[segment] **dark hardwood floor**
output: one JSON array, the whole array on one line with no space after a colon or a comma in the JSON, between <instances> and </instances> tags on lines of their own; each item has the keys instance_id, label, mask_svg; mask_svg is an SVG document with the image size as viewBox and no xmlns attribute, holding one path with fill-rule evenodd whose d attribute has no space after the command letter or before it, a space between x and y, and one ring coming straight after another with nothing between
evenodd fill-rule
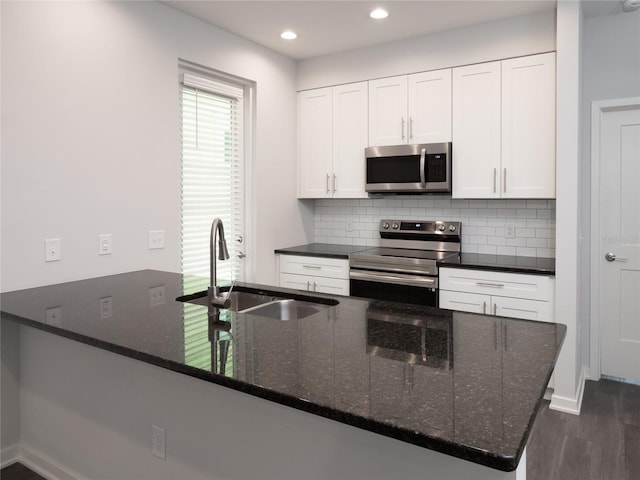
<instances>
[{"instance_id":1,"label":"dark hardwood floor","mask_svg":"<svg viewBox=\"0 0 640 480\"><path fill-rule=\"evenodd\" d=\"M548 409L549 402L543 402L527 446L527 480L640 480L640 387L606 380L595 382L587 380L580 417ZM1 480L46 480L20 464L16 463L0 470Z\"/></svg>"},{"instance_id":2,"label":"dark hardwood floor","mask_svg":"<svg viewBox=\"0 0 640 480\"><path fill-rule=\"evenodd\" d=\"M640 386L632 385L606 380L586 382L580 417L548 409L549 402L544 402L536 420L527 448L527 480L640 480Z\"/></svg>"},{"instance_id":3,"label":"dark hardwood floor","mask_svg":"<svg viewBox=\"0 0 640 480\"><path fill-rule=\"evenodd\" d=\"M0 470L0 479L5 480L46 480L45 478L39 475L20 463L15 463L6 467L5 467Z\"/></svg>"}]
</instances>

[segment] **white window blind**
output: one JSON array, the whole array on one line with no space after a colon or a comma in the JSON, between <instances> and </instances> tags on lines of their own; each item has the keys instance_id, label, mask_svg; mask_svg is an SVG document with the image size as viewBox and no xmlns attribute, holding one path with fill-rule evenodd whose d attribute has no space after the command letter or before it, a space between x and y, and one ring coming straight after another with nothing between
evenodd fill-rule
<instances>
[{"instance_id":1,"label":"white window blind","mask_svg":"<svg viewBox=\"0 0 640 480\"><path fill-rule=\"evenodd\" d=\"M243 143L243 89L202 76L184 72L181 78L181 122L182 144L181 180L181 265L184 276L183 294L206 290L209 283L209 241L211 225L214 218L219 217L223 221L230 259L225 261L217 261L217 279L219 285L243 279L243 268L237 239L243 235L244 214ZM185 362L189 365L207 370L217 363L220 369L220 356L212 359L212 345L209 338L207 313L200 307L184 302L183 307L185 346ZM225 372L228 376L233 373L235 347L230 334L223 334L221 339L231 341ZM228 311L221 310L221 320L228 320Z\"/></svg>"},{"instance_id":2,"label":"white window blind","mask_svg":"<svg viewBox=\"0 0 640 480\"><path fill-rule=\"evenodd\" d=\"M239 244L236 240L243 235L244 207L243 197L242 126L242 89L190 74L184 73L182 80L182 177L181 207L182 273L209 276L209 239L211 224L214 218L218 217L222 219L231 260L217 262L217 275L219 282L242 279L242 262L239 256Z\"/></svg>"}]
</instances>

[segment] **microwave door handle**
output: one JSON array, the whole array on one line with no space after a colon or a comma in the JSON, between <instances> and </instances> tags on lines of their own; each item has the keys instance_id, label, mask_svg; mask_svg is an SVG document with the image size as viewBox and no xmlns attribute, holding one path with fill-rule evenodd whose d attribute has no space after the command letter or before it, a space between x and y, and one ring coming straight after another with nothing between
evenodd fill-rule
<instances>
[{"instance_id":1,"label":"microwave door handle","mask_svg":"<svg viewBox=\"0 0 640 480\"><path fill-rule=\"evenodd\" d=\"M423 189L424 188L426 188L425 168L425 164L426 148L422 148L421 150L420 161L420 177Z\"/></svg>"}]
</instances>

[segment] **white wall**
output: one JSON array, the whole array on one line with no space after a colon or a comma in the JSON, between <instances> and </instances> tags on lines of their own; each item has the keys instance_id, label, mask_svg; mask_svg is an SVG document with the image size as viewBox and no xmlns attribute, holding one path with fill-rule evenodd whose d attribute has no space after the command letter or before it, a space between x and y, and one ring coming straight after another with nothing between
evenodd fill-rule
<instances>
[{"instance_id":1,"label":"white wall","mask_svg":"<svg viewBox=\"0 0 640 480\"><path fill-rule=\"evenodd\" d=\"M298 90L302 90L359 81L476 63L555 50L555 14L553 10L463 28L440 32L411 39L302 61L298 65Z\"/></svg>"},{"instance_id":2,"label":"white wall","mask_svg":"<svg viewBox=\"0 0 640 480\"><path fill-rule=\"evenodd\" d=\"M638 11L606 16L586 18L584 28L584 72L582 130L583 134L581 168L581 217L583 244L580 263L584 266L584 272L590 272L591 226L591 107L592 101L640 96L640 9ZM583 359L584 364L589 366L590 350L590 275L585 273L581 278L582 302L581 307Z\"/></svg>"},{"instance_id":3,"label":"white wall","mask_svg":"<svg viewBox=\"0 0 640 480\"><path fill-rule=\"evenodd\" d=\"M254 155L254 239L260 238L248 259L256 271L255 280L265 284L275 281L274 249L289 241L304 243L312 238L313 211L308 204L295 201L296 62L227 32L204 23L157 2L1 2L2 38L2 199L1 291L145 268L179 271L180 152L178 66L180 58L257 82ZM44 239L62 238L62 261L44 263ZM147 236L150 229L166 230L166 249L148 251ZM98 234L113 234L113 255L98 257Z\"/></svg>"}]
</instances>

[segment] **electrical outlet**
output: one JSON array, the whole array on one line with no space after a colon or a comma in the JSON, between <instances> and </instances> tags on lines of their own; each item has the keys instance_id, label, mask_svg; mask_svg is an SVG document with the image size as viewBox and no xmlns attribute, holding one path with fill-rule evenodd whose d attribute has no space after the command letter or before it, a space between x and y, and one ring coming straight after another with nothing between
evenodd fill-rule
<instances>
[{"instance_id":1,"label":"electrical outlet","mask_svg":"<svg viewBox=\"0 0 640 480\"><path fill-rule=\"evenodd\" d=\"M99 234L99 248L98 255L111 255L112 251L112 234Z\"/></svg>"},{"instance_id":2,"label":"electrical outlet","mask_svg":"<svg viewBox=\"0 0 640 480\"><path fill-rule=\"evenodd\" d=\"M165 234L164 230L150 230L148 240L148 249L163 249L165 246L165 237L164 239Z\"/></svg>"},{"instance_id":3,"label":"electrical outlet","mask_svg":"<svg viewBox=\"0 0 640 480\"><path fill-rule=\"evenodd\" d=\"M507 238L511 239L515 238L516 226L513 224L507 224L505 228L505 238Z\"/></svg>"},{"instance_id":4,"label":"electrical outlet","mask_svg":"<svg viewBox=\"0 0 640 480\"><path fill-rule=\"evenodd\" d=\"M62 308L59 306L56 307L46 308L45 321L46 324L58 327L62 327Z\"/></svg>"},{"instance_id":5,"label":"electrical outlet","mask_svg":"<svg viewBox=\"0 0 640 480\"><path fill-rule=\"evenodd\" d=\"M156 457L165 460L166 456L165 431L163 428L153 425L152 426L152 454Z\"/></svg>"},{"instance_id":6,"label":"electrical outlet","mask_svg":"<svg viewBox=\"0 0 640 480\"><path fill-rule=\"evenodd\" d=\"M45 239L45 262L57 261L61 260L61 241L58 237L54 239Z\"/></svg>"},{"instance_id":7,"label":"electrical outlet","mask_svg":"<svg viewBox=\"0 0 640 480\"><path fill-rule=\"evenodd\" d=\"M165 303L165 285L158 286L149 288L149 306L151 307L163 304Z\"/></svg>"},{"instance_id":8,"label":"electrical outlet","mask_svg":"<svg viewBox=\"0 0 640 480\"><path fill-rule=\"evenodd\" d=\"M111 296L107 297L104 297L99 300L100 319L104 319L112 317L113 313L113 301Z\"/></svg>"}]
</instances>

